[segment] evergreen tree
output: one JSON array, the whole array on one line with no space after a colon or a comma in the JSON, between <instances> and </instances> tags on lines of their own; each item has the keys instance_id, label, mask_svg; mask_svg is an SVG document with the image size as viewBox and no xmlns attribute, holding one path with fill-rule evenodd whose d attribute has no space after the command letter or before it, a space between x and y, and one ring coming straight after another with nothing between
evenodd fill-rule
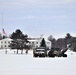
<instances>
[{"instance_id":1,"label":"evergreen tree","mask_svg":"<svg viewBox=\"0 0 76 75\"><path fill-rule=\"evenodd\" d=\"M65 44L65 48L67 48L67 45L70 44L71 44L72 37L69 32L68 34L67 32L65 39L64 38Z\"/></svg>"},{"instance_id":2,"label":"evergreen tree","mask_svg":"<svg viewBox=\"0 0 76 75\"><path fill-rule=\"evenodd\" d=\"M40 47L46 47L46 43L44 38L43 37Z\"/></svg>"},{"instance_id":3,"label":"evergreen tree","mask_svg":"<svg viewBox=\"0 0 76 75\"><path fill-rule=\"evenodd\" d=\"M29 42L27 36L28 38L28 35L24 35L20 29L18 29L14 32L13 32L10 38L13 39L13 40L10 45L11 49L17 49L17 55L18 53L19 48L21 51L21 55L23 53L23 49L27 49L27 46L30 47L26 44Z\"/></svg>"},{"instance_id":4,"label":"evergreen tree","mask_svg":"<svg viewBox=\"0 0 76 75\"><path fill-rule=\"evenodd\" d=\"M52 43L51 46L51 47L55 48L56 46L56 40L51 34L48 38L48 40Z\"/></svg>"}]
</instances>

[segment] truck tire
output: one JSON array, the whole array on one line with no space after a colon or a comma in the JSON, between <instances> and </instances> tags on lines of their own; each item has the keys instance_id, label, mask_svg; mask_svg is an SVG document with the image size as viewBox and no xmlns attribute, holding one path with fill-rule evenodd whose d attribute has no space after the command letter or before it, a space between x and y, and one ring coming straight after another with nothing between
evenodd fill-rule
<instances>
[{"instance_id":1,"label":"truck tire","mask_svg":"<svg viewBox=\"0 0 76 75\"><path fill-rule=\"evenodd\" d=\"M63 54L63 57L67 57L67 54Z\"/></svg>"},{"instance_id":2,"label":"truck tire","mask_svg":"<svg viewBox=\"0 0 76 75\"><path fill-rule=\"evenodd\" d=\"M33 54L33 57L37 57L37 55Z\"/></svg>"},{"instance_id":3,"label":"truck tire","mask_svg":"<svg viewBox=\"0 0 76 75\"><path fill-rule=\"evenodd\" d=\"M51 55L50 53L49 57L55 57L55 55Z\"/></svg>"}]
</instances>

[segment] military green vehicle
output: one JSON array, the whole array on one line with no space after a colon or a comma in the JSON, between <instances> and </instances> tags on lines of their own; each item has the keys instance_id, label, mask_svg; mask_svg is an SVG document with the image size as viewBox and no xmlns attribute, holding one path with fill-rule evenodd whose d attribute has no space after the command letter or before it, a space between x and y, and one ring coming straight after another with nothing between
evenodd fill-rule
<instances>
[{"instance_id":1,"label":"military green vehicle","mask_svg":"<svg viewBox=\"0 0 76 75\"><path fill-rule=\"evenodd\" d=\"M47 49L44 47L37 47L39 48L35 48L33 51L33 57L46 57L47 55Z\"/></svg>"}]
</instances>

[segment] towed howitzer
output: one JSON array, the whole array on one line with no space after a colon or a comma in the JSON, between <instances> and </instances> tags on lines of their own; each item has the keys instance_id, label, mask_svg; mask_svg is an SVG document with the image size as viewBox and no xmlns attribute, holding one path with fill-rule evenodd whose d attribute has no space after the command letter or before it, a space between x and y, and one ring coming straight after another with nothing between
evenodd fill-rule
<instances>
[{"instance_id":1,"label":"towed howitzer","mask_svg":"<svg viewBox=\"0 0 76 75\"><path fill-rule=\"evenodd\" d=\"M52 49L48 52L48 56L51 57L67 57L67 54L64 53L69 49L67 48L61 50L60 48L50 48Z\"/></svg>"}]
</instances>

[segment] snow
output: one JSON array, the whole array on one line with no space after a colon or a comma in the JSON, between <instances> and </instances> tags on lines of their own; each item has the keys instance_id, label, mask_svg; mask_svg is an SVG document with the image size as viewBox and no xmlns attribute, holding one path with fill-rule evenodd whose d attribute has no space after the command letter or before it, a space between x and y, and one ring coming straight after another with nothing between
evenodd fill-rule
<instances>
[{"instance_id":1,"label":"snow","mask_svg":"<svg viewBox=\"0 0 76 75\"><path fill-rule=\"evenodd\" d=\"M19 54L16 54L15 52L15 55L13 50L8 50L7 54L5 54L5 50L0 50L0 75L76 75L76 53L71 51L67 51L66 53L68 56L67 58L59 57L51 58L47 57L43 58L34 58L32 52L32 50L27 53L29 54L25 54L25 51L24 54L20 54L20 52L19 50Z\"/></svg>"}]
</instances>

